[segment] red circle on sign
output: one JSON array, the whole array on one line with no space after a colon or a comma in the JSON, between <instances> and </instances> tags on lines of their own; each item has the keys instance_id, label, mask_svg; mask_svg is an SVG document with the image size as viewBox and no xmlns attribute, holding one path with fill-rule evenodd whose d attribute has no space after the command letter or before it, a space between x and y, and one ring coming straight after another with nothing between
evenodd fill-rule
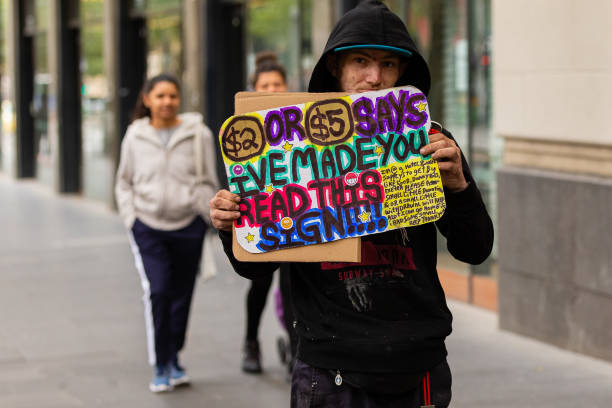
<instances>
[{"instance_id":1,"label":"red circle on sign","mask_svg":"<svg viewBox=\"0 0 612 408\"><path fill-rule=\"evenodd\" d=\"M346 174L344 179L347 185L352 186L356 184L358 180L358 177L356 173L350 172L351 173Z\"/></svg>"}]
</instances>

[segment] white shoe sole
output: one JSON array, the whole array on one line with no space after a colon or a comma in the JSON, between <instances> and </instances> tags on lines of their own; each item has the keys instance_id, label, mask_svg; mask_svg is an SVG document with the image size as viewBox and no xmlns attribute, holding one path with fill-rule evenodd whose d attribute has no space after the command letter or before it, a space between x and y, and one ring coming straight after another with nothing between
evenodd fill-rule
<instances>
[{"instance_id":1,"label":"white shoe sole","mask_svg":"<svg viewBox=\"0 0 612 408\"><path fill-rule=\"evenodd\" d=\"M177 386L186 385L190 384L190 378L186 375L180 378L174 379L171 378L170 381L171 386Z\"/></svg>"},{"instance_id":2,"label":"white shoe sole","mask_svg":"<svg viewBox=\"0 0 612 408\"><path fill-rule=\"evenodd\" d=\"M172 391L173 387L173 385L172 384L168 385L163 384L157 385L155 385L151 383L149 386L150 391L154 393L160 393L165 392Z\"/></svg>"}]
</instances>

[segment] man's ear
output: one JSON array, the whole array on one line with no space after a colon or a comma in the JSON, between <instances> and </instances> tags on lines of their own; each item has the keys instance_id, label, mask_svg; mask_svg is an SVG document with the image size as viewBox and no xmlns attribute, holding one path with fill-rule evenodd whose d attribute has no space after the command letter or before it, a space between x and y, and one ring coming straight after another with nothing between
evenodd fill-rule
<instances>
[{"instance_id":1,"label":"man's ear","mask_svg":"<svg viewBox=\"0 0 612 408\"><path fill-rule=\"evenodd\" d=\"M337 79L338 79L338 59L336 54L332 52L327 55L326 60L326 65L329 72Z\"/></svg>"}]
</instances>

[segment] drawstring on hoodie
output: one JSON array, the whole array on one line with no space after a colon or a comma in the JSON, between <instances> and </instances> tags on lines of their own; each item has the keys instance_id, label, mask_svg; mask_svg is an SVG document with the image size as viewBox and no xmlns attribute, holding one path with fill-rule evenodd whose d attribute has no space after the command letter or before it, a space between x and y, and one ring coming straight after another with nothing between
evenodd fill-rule
<instances>
[{"instance_id":1,"label":"drawstring on hoodie","mask_svg":"<svg viewBox=\"0 0 612 408\"><path fill-rule=\"evenodd\" d=\"M407 246L410 241L409 240L408 234L406 228L401 228L400 230L402 238L402 244L405 246Z\"/></svg>"}]
</instances>

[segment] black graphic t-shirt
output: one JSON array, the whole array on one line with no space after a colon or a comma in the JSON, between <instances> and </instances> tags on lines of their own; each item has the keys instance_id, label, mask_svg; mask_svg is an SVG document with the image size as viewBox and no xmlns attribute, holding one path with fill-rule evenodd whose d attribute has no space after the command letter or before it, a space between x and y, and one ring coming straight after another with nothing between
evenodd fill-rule
<instances>
[{"instance_id":1,"label":"black graphic t-shirt","mask_svg":"<svg viewBox=\"0 0 612 408\"><path fill-rule=\"evenodd\" d=\"M278 266L290 272L292 306L295 319L294 325L299 341L297 358L314 367L360 373L421 373L442 362L446 356L445 339L451 332L452 316L448 308L436 269L437 253L437 230L446 237L448 250L458 260L474 264L482 262L490 253L493 240L492 224L478 190L470 175L465 173L470 183L467 189L458 193L445 192L447 207L444 216L436 222L410 228L394 230L362 238L362 261L358 263L327 262L323 263L254 263L237 261L231 251L231 233L220 232L224 249L237 273L252 279L274 271Z\"/></svg>"},{"instance_id":2,"label":"black graphic t-shirt","mask_svg":"<svg viewBox=\"0 0 612 408\"><path fill-rule=\"evenodd\" d=\"M329 296L338 291L343 292L352 307L359 312L372 313L380 309L379 303L386 304L393 301L389 295L401 292L401 288L409 285L413 279L412 275L417 268L414 263L412 248L399 245L395 243L378 242L373 238L388 238L385 236L368 236L362 243L360 263L321 263L322 275L330 279L329 285L324 285L329 288ZM401 316L392 317L394 310L383 307L386 312L379 318L401 318ZM390 286L394 289L389 293ZM340 288L336 283L341 283Z\"/></svg>"},{"instance_id":3,"label":"black graphic t-shirt","mask_svg":"<svg viewBox=\"0 0 612 408\"><path fill-rule=\"evenodd\" d=\"M298 357L307 362L316 362L316 366L325 368L358 371L367 367L373 372L406 371L425 371L432 360L437 363L443 360L446 354L444 339L450 333L452 317L446 305L444 294L439 282L434 264L426 260L435 258L435 226L411 228L404 238L399 230L364 237L362 244L362 262L353 263L288 264L292 272L292 290L297 319L296 330L301 340ZM416 240L434 242L434 246L428 245L430 254L424 254L423 249ZM424 360L421 364L415 364L415 358ZM409 366L405 360L409 355L411 360Z\"/></svg>"}]
</instances>

